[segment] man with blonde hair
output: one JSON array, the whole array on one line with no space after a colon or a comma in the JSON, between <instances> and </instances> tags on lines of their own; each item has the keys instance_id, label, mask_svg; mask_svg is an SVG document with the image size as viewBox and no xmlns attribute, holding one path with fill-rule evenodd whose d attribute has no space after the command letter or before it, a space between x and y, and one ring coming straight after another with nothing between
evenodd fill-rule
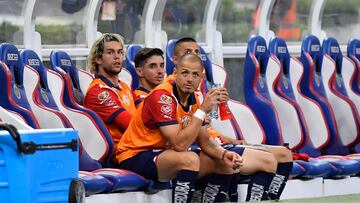
<instances>
[{"instance_id":1,"label":"man with blonde hair","mask_svg":"<svg viewBox=\"0 0 360 203\"><path fill-rule=\"evenodd\" d=\"M95 78L89 86L88 90L85 96L84 106L94 111L99 115L106 125L107 128L112 137L115 144L119 142L120 138L127 128L130 122L132 115L135 111L135 102L130 87L124 82L119 80L119 74L122 69L125 51L123 38L117 34L106 33L101 36L93 45L90 51L89 58L89 68L92 73L95 74Z\"/></svg>"}]
</instances>

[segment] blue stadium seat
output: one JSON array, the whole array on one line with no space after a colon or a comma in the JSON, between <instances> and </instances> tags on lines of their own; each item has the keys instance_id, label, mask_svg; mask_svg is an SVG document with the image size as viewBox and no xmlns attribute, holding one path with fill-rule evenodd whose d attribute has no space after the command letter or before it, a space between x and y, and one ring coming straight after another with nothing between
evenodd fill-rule
<instances>
[{"instance_id":1,"label":"blue stadium seat","mask_svg":"<svg viewBox=\"0 0 360 203\"><path fill-rule=\"evenodd\" d=\"M123 169L107 168L104 168L93 171L94 174L102 176L109 180L112 184L112 186L110 190L111 192L128 191L142 190L146 190L149 185L149 181L144 178L141 176L130 171L125 170Z\"/></svg>"},{"instance_id":2,"label":"blue stadium seat","mask_svg":"<svg viewBox=\"0 0 360 203\"><path fill-rule=\"evenodd\" d=\"M75 104L74 101L79 105L83 105L84 95L80 87L79 75L78 70L74 65L72 60L71 60L69 55L65 52L61 51L52 51L50 55L50 62L51 66L50 68L55 71L62 75L67 75L68 79L66 82L67 88L70 88L71 92L65 92L64 98L65 100L65 104L70 106L72 108L76 109L78 105Z\"/></svg>"},{"instance_id":3,"label":"blue stadium seat","mask_svg":"<svg viewBox=\"0 0 360 203\"><path fill-rule=\"evenodd\" d=\"M339 45L336 39L332 38L328 38L323 41L323 54L324 54L322 66L323 79L324 79L325 88L328 100L332 107L334 111L335 118L339 133L339 139L343 145L351 148L359 142L360 138L360 126L359 115L357 111L354 103L349 97L343 80L342 71L343 58L341 50Z\"/></svg>"},{"instance_id":4,"label":"blue stadium seat","mask_svg":"<svg viewBox=\"0 0 360 203\"><path fill-rule=\"evenodd\" d=\"M351 83L352 90L358 94L360 94L360 67L359 69L360 63L360 40L358 39L353 39L349 41L347 49L347 56L351 59L352 59L355 64L355 70Z\"/></svg>"},{"instance_id":5,"label":"blue stadium seat","mask_svg":"<svg viewBox=\"0 0 360 203\"><path fill-rule=\"evenodd\" d=\"M28 125L34 128L40 128L40 126L32 111L25 92L23 81L23 65L20 59L20 55L18 49L13 45L9 43L2 43L0 46L0 104L2 107L26 121Z\"/></svg>"},{"instance_id":6,"label":"blue stadium seat","mask_svg":"<svg viewBox=\"0 0 360 203\"><path fill-rule=\"evenodd\" d=\"M32 50L23 50L20 54L21 60L24 65L24 85L26 92L28 96L28 100L34 114L39 122L41 128L73 128L65 115L60 112L55 102L50 90L48 86L47 76L45 67L36 53Z\"/></svg>"},{"instance_id":7,"label":"blue stadium seat","mask_svg":"<svg viewBox=\"0 0 360 203\"><path fill-rule=\"evenodd\" d=\"M357 174L360 172L360 162L357 160L353 158L347 156L329 155L324 155L317 158L315 159L317 160L323 160L328 162L336 168L336 169L337 170L332 173L330 173L326 176L323 178L340 178Z\"/></svg>"},{"instance_id":8,"label":"blue stadium seat","mask_svg":"<svg viewBox=\"0 0 360 203\"><path fill-rule=\"evenodd\" d=\"M139 87L139 80L137 75L135 66L134 61L136 53L140 51L142 49L141 45L137 44L130 44L127 49L127 51L125 59L125 64L127 69L130 73L132 77L132 79L131 88L135 90L136 89Z\"/></svg>"},{"instance_id":9,"label":"blue stadium seat","mask_svg":"<svg viewBox=\"0 0 360 203\"><path fill-rule=\"evenodd\" d=\"M284 143L288 143L290 150L297 150L303 147L306 142L308 138L307 128L306 130L305 126L305 122L303 119L301 110L296 101L292 101L283 97L287 94L293 96L292 87L291 83L288 77L286 75L288 74L283 74L290 64L290 58L285 41L279 38L273 38L270 43L269 48L270 56L267 64L266 71L265 75L269 94L269 99L274 106L280 121L281 131ZM286 93L282 92L285 91Z\"/></svg>"},{"instance_id":10,"label":"blue stadium seat","mask_svg":"<svg viewBox=\"0 0 360 203\"><path fill-rule=\"evenodd\" d=\"M275 145L282 145L283 142L282 137L280 123L275 107L271 102L268 90L266 79L266 69L269 57L269 53L267 49L265 40L260 36L253 36L249 39L248 46L245 60L244 81L244 94L245 100L247 104L252 110L255 114L260 122L265 132L266 138L266 144Z\"/></svg>"},{"instance_id":11,"label":"blue stadium seat","mask_svg":"<svg viewBox=\"0 0 360 203\"><path fill-rule=\"evenodd\" d=\"M313 145L313 140L309 138L310 133L318 137L313 137L313 139L318 139L326 135L327 135L325 125L314 125L312 119L313 115L319 116L319 120L315 120L317 123L322 121L322 116L320 112L315 110L317 110L315 105L311 107L316 109L314 110L310 109L312 104L308 102L312 101L304 101L304 97L302 97L298 90L298 84L300 79L303 72L302 67L297 66L295 65L299 65L298 61L291 57L287 48L286 42L280 37L275 37L270 41L269 48L271 55L275 56L278 60L281 68L280 74L277 81L273 87L274 91L280 96L291 104L296 110L298 118L302 132L304 145L297 149L300 152L304 152L314 157L321 155L320 149L315 149ZM308 119L308 123L313 125L312 126L308 126L306 119ZM318 132L323 132L323 135L318 135ZM321 129L313 129L321 127L322 126L324 127ZM302 69L300 70L291 70L293 69Z\"/></svg>"},{"instance_id":12,"label":"blue stadium seat","mask_svg":"<svg viewBox=\"0 0 360 203\"><path fill-rule=\"evenodd\" d=\"M111 192L113 185L113 184L111 181L104 177L91 172L85 171L79 171L79 180L83 182L85 187L86 195L87 196L100 193L106 193Z\"/></svg>"},{"instance_id":13,"label":"blue stadium seat","mask_svg":"<svg viewBox=\"0 0 360 203\"><path fill-rule=\"evenodd\" d=\"M343 56L342 71L342 76L344 83L344 85L347 91L348 96L353 102L358 113L360 113L360 92L357 92L355 88L353 87L358 77L359 71L359 65L358 60L352 55L348 53L348 56ZM353 46L352 42L356 40L351 40L348 45L348 49L350 52L349 47ZM360 42L358 50L358 51L360 55Z\"/></svg>"},{"instance_id":14,"label":"blue stadium seat","mask_svg":"<svg viewBox=\"0 0 360 203\"><path fill-rule=\"evenodd\" d=\"M354 102L357 108L358 113L360 114L360 60L360 40L356 39L352 39L351 41L350 39L347 48L347 56L343 61L343 66L347 67L343 72L344 81L346 82L348 93L351 98ZM355 146L355 151L359 153L360 151L360 143Z\"/></svg>"},{"instance_id":15,"label":"blue stadium seat","mask_svg":"<svg viewBox=\"0 0 360 203\"><path fill-rule=\"evenodd\" d=\"M167 75L171 75L173 72L173 68L174 70L175 65L172 60L172 56L174 55L174 50L175 44L177 41L177 39L173 39L169 40L166 47L165 60L166 64L165 62L166 71Z\"/></svg>"},{"instance_id":16,"label":"blue stadium seat","mask_svg":"<svg viewBox=\"0 0 360 203\"><path fill-rule=\"evenodd\" d=\"M303 176L306 171L306 169L302 166L296 162L294 160L292 169L290 173L290 178L295 179L293 178L298 178L302 176Z\"/></svg>"},{"instance_id":17,"label":"blue stadium seat","mask_svg":"<svg viewBox=\"0 0 360 203\"><path fill-rule=\"evenodd\" d=\"M338 173L338 169L327 161L323 160L314 160L316 159L308 161L298 160L294 161L305 169L305 171L301 176L300 178L305 178L305 179L309 178L310 179L318 177L327 178L331 177Z\"/></svg>"},{"instance_id":18,"label":"blue stadium seat","mask_svg":"<svg viewBox=\"0 0 360 203\"><path fill-rule=\"evenodd\" d=\"M327 129L329 133L329 138L324 146L324 151L329 154L340 154L344 155L349 153L348 149L339 141L339 132L337 127L334 113L333 109L327 99L327 95L325 89L323 81L322 72L322 67L323 57L322 50L319 39L313 35L309 35L304 38L302 45L301 54L300 59L303 65L304 70L303 77L300 84L300 88L302 93L307 97L311 99L316 102L316 104L320 106L322 114L324 115L325 120Z\"/></svg>"},{"instance_id":19,"label":"blue stadium seat","mask_svg":"<svg viewBox=\"0 0 360 203\"><path fill-rule=\"evenodd\" d=\"M343 56L339 45L335 38L329 38L324 40L323 45L323 55L324 53L323 64L324 72L323 76L325 80L323 81L328 85L325 89L327 90L328 99L334 110L335 116L339 131L339 135L340 139L345 146L352 147L358 143L360 139L360 121L359 114L357 110L354 102L349 98L348 94L349 90L347 90L344 81L342 71L343 73ZM330 71L331 67L333 69Z\"/></svg>"}]
</instances>

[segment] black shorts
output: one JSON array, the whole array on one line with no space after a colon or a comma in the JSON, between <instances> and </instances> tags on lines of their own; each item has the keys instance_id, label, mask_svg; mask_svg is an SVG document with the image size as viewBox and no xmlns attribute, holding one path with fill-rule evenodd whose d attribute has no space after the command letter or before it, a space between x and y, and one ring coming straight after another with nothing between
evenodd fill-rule
<instances>
[{"instance_id":1,"label":"black shorts","mask_svg":"<svg viewBox=\"0 0 360 203\"><path fill-rule=\"evenodd\" d=\"M227 150L234 152L240 155L241 157L243 153L245 148L241 145L227 144L223 144L222 147Z\"/></svg>"},{"instance_id":2,"label":"black shorts","mask_svg":"<svg viewBox=\"0 0 360 203\"><path fill-rule=\"evenodd\" d=\"M158 180L158 174L156 164L156 159L159 154L163 152L163 150L148 150L150 151L145 151L141 152L133 157L132 157L121 162L119 165L120 168L128 170L138 174L148 179L156 181Z\"/></svg>"}]
</instances>

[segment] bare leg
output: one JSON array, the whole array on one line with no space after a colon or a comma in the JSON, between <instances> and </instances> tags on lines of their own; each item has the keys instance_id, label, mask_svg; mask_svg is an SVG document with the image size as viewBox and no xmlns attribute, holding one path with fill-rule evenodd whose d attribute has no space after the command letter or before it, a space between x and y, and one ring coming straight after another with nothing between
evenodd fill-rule
<instances>
[{"instance_id":1,"label":"bare leg","mask_svg":"<svg viewBox=\"0 0 360 203\"><path fill-rule=\"evenodd\" d=\"M233 174L234 172L234 170L228 167L222 160L210 158L209 156L202 152L200 152L200 166L199 177L202 177L212 173L223 174Z\"/></svg>"},{"instance_id":2,"label":"bare leg","mask_svg":"<svg viewBox=\"0 0 360 203\"><path fill-rule=\"evenodd\" d=\"M286 147L280 146L265 145L259 144L249 144L247 145L240 145L243 147L247 149L249 148L252 149L269 152L273 154L278 163L284 163L293 161L292 152L288 149Z\"/></svg>"},{"instance_id":3,"label":"bare leg","mask_svg":"<svg viewBox=\"0 0 360 203\"><path fill-rule=\"evenodd\" d=\"M288 149L284 147L280 146L272 146L266 145L267 149L267 151L271 152L275 157L279 164L280 163L292 162L293 160L292 152Z\"/></svg>"},{"instance_id":4,"label":"bare leg","mask_svg":"<svg viewBox=\"0 0 360 203\"><path fill-rule=\"evenodd\" d=\"M166 181L174 179L177 175L178 171L182 170L199 171L200 167L200 164L199 157L196 153L192 152L177 152L173 150L166 150L163 152L157 157L156 162L157 169L158 171L159 181Z\"/></svg>"},{"instance_id":5,"label":"bare leg","mask_svg":"<svg viewBox=\"0 0 360 203\"><path fill-rule=\"evenodd\" d=\"M242 154L243 160L243 165L240 170L240 174L248 175L261 171L271 173L275 173L276 171L277 166L277 162L275 158L271 153L264 151L257 150L249 148L245 148L243 155Z\"/></svg>"}]
</instances>

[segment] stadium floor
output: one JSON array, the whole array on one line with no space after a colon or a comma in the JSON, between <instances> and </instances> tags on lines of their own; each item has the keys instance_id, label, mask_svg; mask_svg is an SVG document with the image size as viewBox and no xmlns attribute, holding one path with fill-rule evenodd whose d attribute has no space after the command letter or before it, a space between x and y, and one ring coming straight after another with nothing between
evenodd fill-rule
<instances>
[{"instance_id":1,"label":"stadium floor","mask_svg":"<svg viewBox=\"0 0 360 203\"><path fill-rule=\"evenodd\" d=\"M360 201L360 194L352 194L350 195L345 195L333 196L329 196L317 198L306 198L300 199L286 200L282 200L278 202L285 203L359 203ZM275 202L273 201L264 201L267 202Z\"/></svg>"}]
</instances>

